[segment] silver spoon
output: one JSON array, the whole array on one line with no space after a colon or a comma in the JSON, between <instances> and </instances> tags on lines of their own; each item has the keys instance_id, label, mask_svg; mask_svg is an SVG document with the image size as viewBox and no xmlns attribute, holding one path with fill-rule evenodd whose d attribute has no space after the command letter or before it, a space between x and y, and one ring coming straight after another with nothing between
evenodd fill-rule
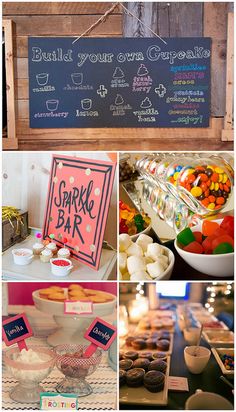
<instances>
[{"instance_id":1,"label":"silver spoon","mask_svg":"<svg viewBox=\"0 0 236 412\"><path fill-rule=\"evenodd\" d=\"M198 351L201 339L202 332L203 328L203 325L201 325L199 336L197 343L197 344L194 351L193 356L197 356L198 355Z\"/></svg>"}]
</instances>

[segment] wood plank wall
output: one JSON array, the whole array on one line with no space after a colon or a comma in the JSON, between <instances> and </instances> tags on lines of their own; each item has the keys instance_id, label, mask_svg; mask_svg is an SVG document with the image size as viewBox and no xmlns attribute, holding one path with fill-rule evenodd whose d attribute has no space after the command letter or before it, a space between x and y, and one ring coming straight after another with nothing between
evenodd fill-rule
<instances>
[{"instance_id":1,"label":"wood plank wall","mask_svg":"<svg viewBox=\"0 0 236 412\"><path fill-rule=\"evenodd\" d=\"M225 85L226 16L233 3L168 3L158 2L138 3L126 3L126 6L162 36L199 36L204 35L213 37L212 94L212 115L220 118L212 120L210 128L201 130L193 129L29 129L28 71L28 51L27 46L28 36L68 36L79 35L94 23L113 3L91 2L74 3L58 2L3 2L3 18L12 19L15 24L14 44L16 99L17 122L16 124L20 150L95 150L150 150L154 149L165 150L188 149L191 140L191 150L224 149L232 149L232 144L221 142L221 130L223 125ZM107 20L94 29L90 36L112 37L127 36L150 36L150 32L130 17L125 14L117 7Z\"/></svg>"}]
</instances>

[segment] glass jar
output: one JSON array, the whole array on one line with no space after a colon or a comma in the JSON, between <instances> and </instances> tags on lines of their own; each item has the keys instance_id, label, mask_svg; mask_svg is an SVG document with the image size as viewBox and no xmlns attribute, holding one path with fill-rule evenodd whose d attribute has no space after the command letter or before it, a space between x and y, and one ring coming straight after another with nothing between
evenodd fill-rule
<instances>
[{"instance_id":1,"label":"glass jar","mask_svg":"<svg viewBox=\"0 0 236 412\"><path fill-rule=\"evenodd\" d=\"M119 164L119 181L122 182L131 179L134 173L134 168L130 162L130 155L126 154L128 155L123 155L120 157Z\"/></svg>"},{"instance_id":2,"label":"glass jar","mask_svg":"<svg viewBox=\"0 0 236 412\"><path fill-rule=\"evenodd\" d=\"M177 185L178 177L184 166L186 166L191 163L193 159L189 157L180 156L170 163L165 171L163 178L167 187L171 194L177 198L178 199L179 198L178 194Z\"/></svg>"},{"instance_id":3,"label":"glass jar","mask_svg":"<svg viewBox=\"0 0 236 412\"><path fill-rule=\"evenodd\" d=\"M197 213L201 215L206 215L218 213L221 209L225 207L231 195L233 186L233 169L224 159L219 156L209 156L211 157L195 159L183 168L178 175L176 188L180 197L194 213Z\"/></svg>"},{"instance_id":4,"label":"glass jar","mask_svg":"<svg viewBox=\"0 0 236 412\"><path fill-rule=\"evenodd\" d=\"M155 179L157 183L162 189L163 191L167 191L167 188L164 182L165 182L165 177L166 171L169 165L173 162L174 158L174 153L173 155L165 156L164 157L162 161L157 165L155 172Z\"/></svg>"},{"instance_id":5,"label":"glass jar","mask_svg":"<svg viewBox=\"0 0 236 412\"><path fill-rule=\"evenodd\" d=\"M180 232L188 226L189 214L189 210L185 203L181 202L178 202L177 204L174 212L173 227L176 233L178 233Z\"/></svg>"}]
</instances>

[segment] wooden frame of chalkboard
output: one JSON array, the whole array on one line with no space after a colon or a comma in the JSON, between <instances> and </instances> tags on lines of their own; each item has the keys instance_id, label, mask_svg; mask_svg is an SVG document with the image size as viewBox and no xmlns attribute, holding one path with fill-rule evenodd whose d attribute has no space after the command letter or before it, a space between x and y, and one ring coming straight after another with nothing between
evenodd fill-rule
<instances>
[{"instance_id":1,"label":"wooden frame of chalkboard","mask_svg":"<svg viewBox=\"0 0 236 412\"><path fill-rule=\"evenodd\" d=\"M165 38L166 45L160 39L148 38L82 38L73 44L74 38L64 37L29 37L28 45L30 118L30 128L98 128L111 127L202 128L209 128L210 106L210 83L211 39L206 37L182 38Z\"/></svg>"}]
</instances>

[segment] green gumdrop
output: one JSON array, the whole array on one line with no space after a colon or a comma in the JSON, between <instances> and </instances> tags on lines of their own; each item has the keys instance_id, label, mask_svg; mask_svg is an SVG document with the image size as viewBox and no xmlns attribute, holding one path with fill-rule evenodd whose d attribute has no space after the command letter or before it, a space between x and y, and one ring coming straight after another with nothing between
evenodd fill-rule
<instances>
[{"instance_id":1,"label":"green gumdrop","mask_svg":"<svg viewBox=\"0 0 236 412\"><path fill-rule=\"evenodd\" d=\"M187 227L178 234L177 237L178 242L183 245L186 246L190 243L195 241L195 238L190 228Z\"/></svg>"},{"instance_id":2,"label":"green gumdrop","mask_svg":"<svg viewBox=\"0 0 236 412\"><path fill-rule=\"evenodd\" d=\"M136 226L138 233L143 231L144 229L143 224L136 224Z\"/></svg>"},{"instance_id":3,"label":"green gumdrop","mask_svg":"<svg viewBox=\"0 0 236 412\"><path fill-rule=\"evenodd\" d=\"M135 216L134 219L135 223L139 223L144 221L141 215L139 214Z\"/></svg>"},{"instance_id":4,"label":"green gumdrop","mask_svg":"<svg viewBox=\"0 0 236 412\"><path fill-rule=\"evenodd\" d=\"M231 244L225 242L220 244L213 250L213 254L224 254L231 253L235 250L234 249Z\"/></svg>"},{"instance_id":5,"label":"green gumdrop","mask_svg":"<svg viewBox=\"0 0 236 412\"><path fill-rule=\"evenodd\" d=\"M50 234L49 236L52 240L53 238L54 240L55 236L54 234Z\"/></svg>"}]
</instances>

